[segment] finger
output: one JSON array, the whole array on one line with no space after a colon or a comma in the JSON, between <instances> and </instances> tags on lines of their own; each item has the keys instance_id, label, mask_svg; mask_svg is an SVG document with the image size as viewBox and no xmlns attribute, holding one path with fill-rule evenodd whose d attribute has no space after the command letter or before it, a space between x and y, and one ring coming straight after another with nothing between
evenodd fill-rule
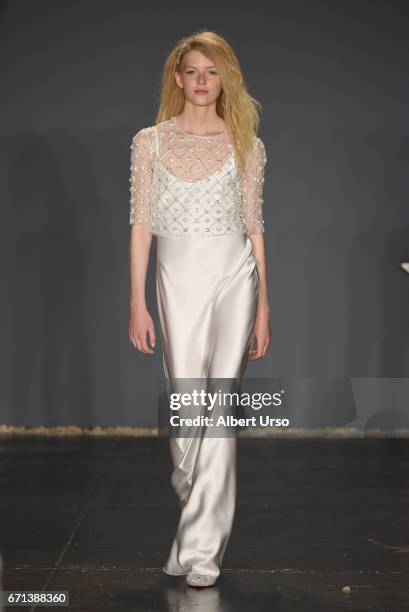
<instances>
[{"instance_id":1,"label":"finger","mask_svg":"<svg viewBox=\"0 0 409 612\"><path fill-rule=\"evenodd\" d=\"M267 339L264 345L262 353L262 357L266 357L265 356L267 353L270 342L270 341L271 340Z\"/></svg>"},{"instance_id":2,"label":"finger","mask_svg":"<svg viewBox=\"0 0 409 612\"><path fill-rule=\"evenodd\" d=\"M153 355L154 351L151 347L151 331L148 327L147 333L145 335L144 340L145 338L146 352Z\"/></svg>"},{"instance_id":3,"label":"finger","mask_svg":"<svg viewBox=\"0 0 409 612\"><path fill-rule=\"evenodd\" d=\"M250 349L249 354L249 358L252 360L256 359L257 352L257 348L252 348L254 349Z\"/></svg>"},{"instance_id":4,"label":"finger","mask_svg":"<svg viewBox=\"0 0 409 612\"><path fill-rule=\"evenodd\" d=\"M143 338L145 337L140 335L139 337L141 349L140 349L142 353L146 353L147 352L146 339L147 338Z\"/></svg>"},{"instance_id":5,"label":"finger","mask_svg":"<svg viewBox=\"0 0 409 612\"><path fill-rule=\"evenodd\" d=\"M150 345L153 349L155 346L156 340L156 336L155 331L153 327L150 327L148 330Z\"/></svg>"},{"instance_id":6,"label":"finger","mask_svg":"<svg viewBox=\"0 0 409 612\"><path fill-rule=\"evenodd\" d=\"M135 347L136 349L136 342L135 337L132 331L132 329L129 333L129 337L131 342L134 348Z\"/></svg>"},{"instance_id":7,"label":"finger","mask_svg":"<svg viewBox=\"0 0 409 612\"><path fill-rule=\"evenodd\" d=\"M260 359L262 355L262 351L263 347L258 337L257 340L257 344L256 348L253 353L253 359L255 360Z\"/></svg>"},{"instance_id":8,"label":"finger","mask_svg":"<svg viewBox=\"0 0 409 612\"><path fill-rule=\"evenodd\" d=\"M153 350L148 347L147 342L146 333L141 337L141 342L142 352L146 354L151 353L153 353Z\"/></svg>"}]
</instances>

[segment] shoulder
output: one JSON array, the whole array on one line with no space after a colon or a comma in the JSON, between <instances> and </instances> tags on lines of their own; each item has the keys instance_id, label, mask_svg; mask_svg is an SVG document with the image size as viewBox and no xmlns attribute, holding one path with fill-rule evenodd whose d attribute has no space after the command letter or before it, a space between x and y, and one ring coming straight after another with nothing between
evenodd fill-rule
<instances>
[{"instance_id":1,"label":"shoulder","mask_svg":"<svg viewBox=\"0 0 409 612\"><path fill-rule=\"evenodd\" d=\"M171 119L167 119L155 125L149 126L142 128L134 135L132 139L133 143L140 144L153 145L154 141L156 135L161 136L163 132L166 132L171 126Z\"/></svg>"},{"instance_id":2,"label":"shoulder","mask_svg":"<svg viewBox=\"0 0 409 612\"><path fill-rule=\"evenodd\" d=\"M265 146L263 141L259 136L255 135L253 137L253 141L254 145L253 146L257 149L264 149L265 151Z\"/></svg>"},{"instance_id":3,"label":"shoulder","mask_svg":"<svg viewBox=\"0 0 409 612\"><path fill-rule=\"evenodd\" d=\"M252 142L248 156L248 161L250 164L260 162L263 164L266 162L266 151L264 143L261 138L254 134L253 133Z\"/></svg>"},{"instance_id":4,"label":"shoulder","mask_svg":"<svg viewBox=\"0 0 409 612\"><path fill-rule=\"evenodd\" d=\"M267 158L266 157L266 149L263 141L259 136L255 135L254 134L253 141L253 152L256 156L260 158L263 163L265 163Z\"/></svg>"},{"instance_id":5,"label":"shoulder","mask_svg":"<svg viewBox=\"0 0 409 612\"><path fill-rule=\"evenodd\" d=\"M133 135L131 144L130 148L134 154L136 153L140 154L144 152L147 154L152 154L154 150L155 146L154 126L151 126L142 128L137 132Z\"/></svg>"},{"instance_id":6,"label":"shoulder","mask_svg":"<svg viewBox=\"0 0 409 612\"><path fill-rule=\"evenodd\" d=\"M142 128L137 132L133 135L132 140L133 142L140 143L144 143L149 142L152 138L154 131L154 126L148 126L150 127L146 127Z\"/></svg>"}]
</instances>

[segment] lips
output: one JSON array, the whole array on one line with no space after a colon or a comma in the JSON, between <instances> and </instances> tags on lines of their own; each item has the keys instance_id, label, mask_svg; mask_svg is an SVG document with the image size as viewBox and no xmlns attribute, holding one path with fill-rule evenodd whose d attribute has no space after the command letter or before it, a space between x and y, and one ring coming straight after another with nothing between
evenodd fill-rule
<instances>
[{"instance_id":1,"label":"lips","mask_svg":"<svg viewBox=\"0 0 409 612\"><path fill-rule=\"evenodd\" d=\"M197 94L203 94L208 93L208 90L198 89L193 91Z\"/></svg>"}]
</instances>

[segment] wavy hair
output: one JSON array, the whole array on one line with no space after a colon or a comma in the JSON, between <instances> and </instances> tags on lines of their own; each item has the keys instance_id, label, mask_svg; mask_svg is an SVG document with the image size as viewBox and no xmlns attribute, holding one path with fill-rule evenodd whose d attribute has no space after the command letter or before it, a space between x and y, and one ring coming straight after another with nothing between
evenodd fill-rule
<instances>
[{"instance_id":1,"label":"wavy hair","mask_svg":"<svg viewBox=\"0 0 409 612\"><path fill-rule=\"evenodd\" d=\"M218 69L221 79L222 89L216 103L216 112L225 122L226 128L231 137L239 165L243 169L247 155L251 150L259 125L262 105L248 93L238 59L232 48L226 40L214 31L199 30L179 40L168 56L165 62L162 77L162 84L159 110L155 120L157 124L181 113L184 106L184 94L182 89L177 85L174 74L181 69L183 58L188 52L194 49L199 51L214 62Z\"/></svg>"}]
</instances>

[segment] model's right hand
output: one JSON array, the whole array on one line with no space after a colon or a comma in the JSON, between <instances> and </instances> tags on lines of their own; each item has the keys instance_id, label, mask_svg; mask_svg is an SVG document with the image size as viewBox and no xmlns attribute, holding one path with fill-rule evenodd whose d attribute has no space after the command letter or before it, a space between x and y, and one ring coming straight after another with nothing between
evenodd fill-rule
<instances>
[{"instance_id":1,"label":"model's right hand","mask_svg":"<svg viewBox=\"0 0 409 612\"><path fill-rule=\"evenodd\" d=\"M154 353L153 349L155 345L156 337L154 325L151 316L146 308L134 308L130 310L129 331L129 337L131 342L135 348L144 353ZM149 336L150 346L153 348L148 347L147 336Z\"/></svg>"}]
</instances>

